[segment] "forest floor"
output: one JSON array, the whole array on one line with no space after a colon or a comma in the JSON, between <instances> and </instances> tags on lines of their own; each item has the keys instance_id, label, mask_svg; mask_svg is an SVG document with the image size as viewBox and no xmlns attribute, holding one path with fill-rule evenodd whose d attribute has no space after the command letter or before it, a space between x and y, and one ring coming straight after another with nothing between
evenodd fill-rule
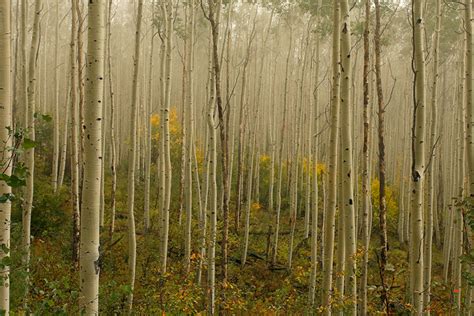
<instances>
[{"instance_id":1,"label":"forest floor","mask_svg":"<svg viewBox=\"0 0 474 316\"><path fill-rule=\"evenodd\" d=\"M286 207L282 211L277 265L271 265L269 242L273 242L268 233L269 227L273 225L273 216L259 204L254 204L252 208L248 259L245 266L240 265L242 239L231 226L229 237L229 281L218 288L218 304L225 314L243 314L256 315L317 313L318 309L311 309L308 304L308 283L310 275L310 244L303 231L296 229L292 269L287 268L290 226ZM71 261L71 241L66 236L72 236L72 216L68 192L62 191L57 196L53 194L47 177L39 175L35 187L36 202L33 214L32 229L33 238L29 308L37 314L68 315L77 311L79 273ZM169 265L166 275L160 274L159 261L159 232L154 224L151 230L143 234L142 192L138 192L136 212L137 232L137 263L136 286L134 292L134 307L136 315L155 315L165 311L169 315L205 313L205 294L206 266L203 271L202 287L196 281L196 273L199 262L199 229L196 215L193 226L193 241L192 272L186 275L184 269L184 213L182 226L179 225L178 207L170 214ZM106 315L125 313L129 287L128 282L128 255L126 203L126 183L119 183L117 198L116 230L111 241L108 230L110 197L106 191L105 202L106 222L101 235L100 309ZM389 218L389 262L387 269L390 298L395 315L409 314L410 305L406 303L408 273L407 246L399 243L394 224L397 220ZM440 277L443 273L442 254L438 247L433 247L433 281L431 310L447 315L454 295ZM376 314L380 307L380 281L377 257L378 233L377 222L374 218L369 264L369 314ZM12 306L19 307L25 289L24 282L25 272L21 265L21 247L12 247ZM21 226L20 205L15 205L12 225L13 245L19 245ZM343 309L351 300L344 299L333 303L335 307ZM220 272L220 245L217 249L217 279ZM153 209L152 223L158 223L157 210ZM321 284L321 272L319 267L317 284ZM298 221L305 220L302 213ZM234 223L232 213L230 223ZM317 287L317 299L320 292ZM13 312L22 312L14 308Z\"/></svg>"}]
</instances>

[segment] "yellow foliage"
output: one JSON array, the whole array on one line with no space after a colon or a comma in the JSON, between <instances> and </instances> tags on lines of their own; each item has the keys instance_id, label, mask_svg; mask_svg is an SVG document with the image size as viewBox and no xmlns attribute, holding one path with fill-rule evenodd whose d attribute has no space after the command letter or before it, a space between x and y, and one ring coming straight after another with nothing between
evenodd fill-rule
<instances>
[{"instance_id":1,"label":"yellow foliage","mask_svg":"<svg viewBox=\"0 0 474 316\"><path fill-rule=\"evenodd\" d=\"M160 118L159 114L155 113L154 112L151 116L150 121L151 125L157 127L155 126L159 126L160 122Z\"/></svg>"},{"instance_id":2,"label":"yellow foliage","mask_svg":"<svg viewBox=\"0 0 474 316\"><path fill-rule=\"evenodd\" d=\"M327 169L325 164L323 163L316 163L317 173L319 175L324 174L322 173L326 173L326 169Z\"/></svg>"},{"instance_id":3,"label":"yellow foliage","mask_svg":"<svg viewBox=\"0 0 474 316\"><path fill-rule=\"evenodd\" d=\"M254 211L258 211L262 209L262 205L260 203L256 202L254 202L253 204L252 202L251 209Z\"/></svg>"},{"instance_id":4,"label":"yellow foliage","mask_svg":"<svg viewBox=\"0 0 474 316\"><path fill-rule=\"evenodd\" d=\"M270 162L271 157L268 155L264 155L266 154L260 156L260 164L266 164Z\"/></svg>"},{"instance_id":5,"label":"yellow foliage","mask_svg":"<svg viewBox=\"0 0 474 316\"><path fill-rule=\"evenodd\" d=\"M386 204L387 216L387 220L396 219L398 211L398 206L396 197L392 187L386 184L385 188ZM379 193L380 183L378 178L372 180L371 185L371 194L374 207L378 213L379 205Z\"/></svg>"}]
</instances>

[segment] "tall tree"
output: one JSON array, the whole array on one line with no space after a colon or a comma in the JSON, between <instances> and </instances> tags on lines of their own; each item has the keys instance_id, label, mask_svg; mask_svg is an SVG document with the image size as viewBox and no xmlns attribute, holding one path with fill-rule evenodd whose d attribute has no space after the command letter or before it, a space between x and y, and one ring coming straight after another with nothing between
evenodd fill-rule
<instances>
[{"instance_id":1,"label":"tall tree","mask_svg":"<svg viewBox=\"0 0 474 316\"><path fill-rule=\"evenodd\" d=\"M101 166L103 162L102 155L102 130L101 132L103 87L104 73L105 0L88 1L88 37L84 114L84 124L82 128L85 134L84 151L84 170L82 191L80 245L80 308L86 315L99 315L99 274L100 270L99 259L100 186Z\"/></svg>"},{"instance_id":2,"label":"tall tree","mask_svg":"<svg viewBox=\"0 0 474 316\"><path fill-rule=\"evenodd\" d=\"M431 285L432 263L433 231L434 223L434 213L436 212L435 203L436 201L434 184L435 168L437 160L436 157L437 135L437 110L438 82L439 74L438 70L439 66L439 47L441 27L441 20L442 16L441 7L441 0L436 0L436 23L433 38L433 70L432 77L431 108L430 144L432 155L430 158L429 172L427 175L427 190L428 190L426 223L425 228L425 246L424 284L424 306L428 307L430 305L431 297ZM429 308L427 314L431 313Z\"/></svg>"},{"instance_id":3,"label":"tall tree","mask_svg":"<svg viewBox=\"0 0 474 316\"><path fill-rule=\"evenodd\" d=\"M361 315L367 315L367 289L368 267L370 240L370 225L369 220L370 206L370 176L369 172L370 156L369 150L370 142L370 113L369 108L370 104L369 100L370 96L369 82L370 60L370 38L369 40L370 30L371 0L365 0L365 12L364 33L363 37L364 45L363 83L363 130L362 171L362 246L364 251L361 266L360 291L361 302L359 311Z\"/></svg>"},{"instance_id":4,"label":"tall tree","mask_svg":"<svg viewBox=\"0 0 474 316\"><path fill-rule=\"evenodd\" d=\"M1 150L0 155L2 158L0 162L1 173L7 177L11 176L12 166L11 159L13 158L10 149L12 142L9 132L12 127L12 106L11 97L12 91L11 68L11 14L10 10L11 0L2 0L0 3L0 134ZM3 197L0 207L0 262L11 255L10 254L11 202L9 198L11 194L11 188L3 179L0 183L0 196ZM10 309L10 269L9 265L4 265L0 270L0 310L4 315L9 315Z\"/></svg>"},{"instance_id":5,"label":"tall tree","mask_svg":"<svg viewBox=\"0 0 474 316\"><path fill-rule=\"evenodd\" d=\"M161 272L165 274L167 267L168 237L169 233L169 220L171 197L171 180L172 174L170 150L170 139L169 116L171 100L171 84L172 62L172 55L171 57L173 41L172 39L173 27L173 0L167 0L164 6L164 18L166 26L166 37L164 71L164 77L165 79L163 96L164 94L163 115L163 126L162 149L164 149L163 156L164 189L162 213L161 215L162 225L161 229L162 233L161 260Z\"/></svg>"},{"instance_id":6,"label":"tall tree","mask_svg":"<svg viewBox=\"0 0 474 316\"><path fill-rule=\"evenodd\" d=\"M353 315L357 315L357 291L356 268L356 260L355 256L357 251L356 228L356 219L355 215L353 179L355 173L353 165L352 124L352 111L353 107L352 100L352 66L351 62L352 58L350 15L348 0L341 0L341 15L342 19L341 34L341 48L340 52L341 66L341 97L340 95L341 119L342 164L341 168L343 176L343 186L342 190L343 202L343 211L345 219L345 231L346 263L345 274L347 277L347 285L348 295L354 303L348 312Z\"/></svg>"},{"instance_id":7,"label":"tall tree","mask_svg":"<svg viewBox=\"0 0 474 316\"><path fill-rule=\"evenodd\" d=\"M380 261L379 266L382 289L381 298L386 313L390 314L389 307L390 307L385 277L385 273L387 262L388 249L387 228L386 200L385 191L386 172L385 151L385 124L384 119L385 107L382 83L381 56L381 21L380 4L379 0L375 0L375 31L374 38L376 84L378 108L378 136L379 162L378 166L379 184L379 215L380 237Z\"/></svg>"},{"instance_id":8,"label":"tall tree","mask_svg":"<svg viewBox=\"0 0 474 316\"><path fill-rule=\"evenodd\" d=\"M220 24L221 0L208 0L209 12L208 18L211 25L213 64L215 80L216 106L218 116L220 145L220 152L222 175L228 175L228 140L227 125L225 121L224 104L223 105L221 86L221 64L219 56L219 30ZM222 203L223 220L222 239L221 243L222 253L222 279L225 284L228 276L228 237L229 215L228 176L222 176L223 204Z\"/></svg>"},{"instance_id":9,"label":"tall tree","mask_svg":"<svg viewBox=\"0 0 474 316\"><path fill-rule=\"evenodd\" d=\"M411 216L411 244L410 255L412 259L412 266L410 272L413 280L412 295L415 314L421 315L423 311L423 266L424 262L423 247L423 190L425 167L425 102L425 67L424 44L423 36L424 30L423 0L412 0L413 53L413 70L414 74L413 89L413 99L414 113L412 133L412 170L411 174L413 183L413 206Z\"/></svg>"},{"instance_id":10,"label":"tall tree","mask_svg":"<svg viewBox=\"0 0 474 316\"><path fill-rule=\"evenodd\" d=\"M36 85L37 75L36 70L37 62L37 54L39 47L39 35L41 8L41 0L35 0L34 17L32 32L31 45L28 60L28 75L27 98L27 104L26 125L28 132L28 137L31 141L35 142L35 122L36 100ZM26 184L25 200L22 218L23 229L22 234L23 258L23 263L26 269L25 296L25 306L29 293L29 275L31 236L31 215L33 208L34 180L35 154L34 147L28 150L25 155L25 165L29 172Z\"/></svg>"},{"instance_id":11,"label":"tall tree","mask_svg":"<svg viewBox=\"0 0 474 316\"><path fill-rule=\"evenodd\" d=\"M143 11L143 0L139 0L138 3L135 38L135 47L133 61L132 94L130 139L131 143L129 147L128 160L128 185L127 189L128 193L127 208L128 206L128 227L129 233L128 237L129 249L128 259L130 278L130 291L128 301L128 308L131 314L133 305L133 293L135 284L136 264L136 239L135 218L134 214L135 208L135 173L137 154L137 135L138 85L140 66L141 42L142 13Z\"/></svg>"},{"instance_id":12,"label":"tall tree","mask_svg":"<svg viewBox=\"0 0 474 316\"><path fill-rule=\"evenodd\" d=\"M80 207L79 184L79 137L80 133L78 129L79 119L79 112L77 98L77 84L76 42L77 30L78 0L71 0L71 31L70 54L70 77L71 95L70 99L71 103L71 181L71 195L73 214L73 225L72 248L72 259L75 265L78 266L79 260L80 226Z\"/></svg>"},{"instance_id":13,"label":"tall tree","mask_svg":"<svg viewBox=\"0 0 474 316\"><path fill-rule=\"evenodd\" d=\"M332 76L330 138L328 187L329 185L328 201L324 219L324 244L322 296L322 304L328 314L332 313L330 304L332 295L332 289L334 250L335 219L337 199L336 196L337 183L336 176L337 176L338 154L339 107L340 79L339 57L340 47L340 11L339 0L333 0L333 7L332 54Z\"/></svg>"}]
</instances>

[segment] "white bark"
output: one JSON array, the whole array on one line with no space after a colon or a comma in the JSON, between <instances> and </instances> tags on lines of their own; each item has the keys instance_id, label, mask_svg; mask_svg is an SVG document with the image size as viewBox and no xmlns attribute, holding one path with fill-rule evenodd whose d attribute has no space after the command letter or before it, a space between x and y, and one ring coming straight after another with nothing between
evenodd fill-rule
<instances>
[{"instance_id":1,"label":"white bark","mask_svg":"<svg viewBox=\"0 0 474 316\"><path fill-rule=\"evenodd\" d=\"M98 303L99 275L100 270L99 261L99 241L100 181L102 158L102 146L101 131L103 86L102 82L104 78L104 59L105 13L105 0L98 0L88 2L88 40L84 113L84 122L83 129L85 134L84 149L84 169L82 193L80 259L80 308L87 315L98 315L99 309Z\"/></svg>"},{"instance_id":2,"label":"white bark","mask_svg":"<svg viewBox=\"0 0 474 316\"><path fill-rule=\"evenodd\" d=\"M10 10L10 0L2 0L0 3L0 137L1 147L0 152L2 159L0 162L1 172L7 176L11 175L12 163L11 165L12 154L7 148L11 147L12 141L7 128L12 127L11 78L11 40L10 23L11 19ZM6 201L0 204L0 245L2 250L0 252L0 260L10 256L10 233L11 203L8 198ZM10 265L5 265L0 271L0 311L5 315L9 315L10 309L9 305L10 301ZM11 194L11 187L7 185L4 181L0 181L0 196L5 197Z\"/></svg>"}]
</instances>

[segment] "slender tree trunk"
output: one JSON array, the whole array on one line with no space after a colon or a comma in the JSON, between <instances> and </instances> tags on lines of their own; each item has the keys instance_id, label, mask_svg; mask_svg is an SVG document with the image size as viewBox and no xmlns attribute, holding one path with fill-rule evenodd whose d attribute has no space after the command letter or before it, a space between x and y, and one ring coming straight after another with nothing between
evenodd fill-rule
<instances>
[{"instance_id":1,"label":"slender tree trunk","mask_svg":"<svg viewBox=\"0 0 474 316\"><path fill-rule=\"evenodd\" d=\"M435 190L434 186L435 166L437 161L436 157L437 135L436 131L437 127L437 102L438 82L439 72L438 74L439 56L439 46L441 22L441 0L436 0L436 24L433 41L433 79L431 101L431 131L430 144L432 155L430 159L428 178L428 195L427 200L428 204L426 210L427 214L426 219L425 230L424 277L424 296L423 298L425 307L429 307L431 299L431 285L432 263L433 231L433 221L435 209ZM430 315L430 309L428 308L426 314Z\"/></svg>"},{"instance_id":2,"label":"slender tree trunk","mask_svg":"<svg viewBox=\"0 0 474 316\"><path fill-rule=\"evenodd\" d=\"M163 121L163 136L164 158L164 175L165 184L164 193L164 207L162 210L162 236L161 259L161 272L166 274L167 264L168 241L169 229L169 221L171 197L171 180L172 174L170 149L170 139L169 116L171 100L171 77L172 69L171 56L173 44L172 38L173 26L173 0L167 0L165 7L166 38L165 67L165 87L164 96Z\"/></svg>"},{"instance_id":3,"label":"slender tree trunk","mask_svg":"<svg viewBox=\"0 0 474 316\"><path fill-rule=\"evenodd\" d=\"M88 2L88 40L86 76L84 117L85 121L83 127L87 140L84 144L84 168L81 216L80 271L80 287L81 291L80 308L87 315L98 315L99 275L100 270L99 261L99 239L100 179L102 159L101 147L101 131L103 86L102 81L104 77L104 65L105 5L105 0L98 0Z\"/></svg>"},{"instance_id":4,"label":"slender tree trunk","mask_svg":"<svg viewBox=\"0 0 474 316\"><path fill-rule=\"evenodd\" d=\"M322 304L326 314L331 315L331 308L330 304L332 297L332 288L334 252L335 219L337 199L336 198L336 186L338 147L339 111L339 101L340 73L339 62L340 42L339 44L340 36L339 30L340 24L340 13L339 0L334 0L332 47L332 63L333 79L331 97L330 148L329 157L329 168L328 187L329 187L327 208L325 212L324 225L324 247L322 293Z\"/></svg>"},{"instance_id":5,"label":"slender tree trunk","mask_svg":"<svg viewBox=\"0 0 474 316\"><path fill-rule=\"evenodd\" d=\"M35 154L34 148L30 148L25 154L25 165L29 173L26 183L25 201L24 205L22 221L23 226L22 235L23 257L22 258L26 273L25 284L25 306L26 306L29 294L29 275L31 235L31 215L33 207L33 202L35 166L34 160ZM35 122L36 100L36 82L37 78L36 69L36 62L39 45L39 35L41 8L41 0L35 0L34 17L31 44L28 61L28 79L27 98L28 109L26 117L27 121L26 126L28 129L28 138L35 142Z\"/></svg>"},{"instance_id":6,"label":"slender tree trunk","mask_svg":"<svg viewBox=\"0 0 474 316\"><path fill-rule=\"evenodd\" d=\"M423 245L423 188L425 167L425 66L423 34L424 30L424 18L421 0L412 0L413 44L413 50L414 88L413 94L414 100L414 112L412 149L413 155L412 169L413 193L414 203L411 216L411 225L412 225L410 254L412 258L412 266L410 271L413 278L413 286L412 291L414 310L417 315L421 315L423 311L423 268L424 264Z\"/></svg>"},{"instance_id":7,"label":"slender tree trunk","mask_svg":"<svg viewBox=\"0 0 474 316\"><path fill-rule=\"evenodd\" d=\"M313 89L314 107L313 113L314 123L311 133L313 134L310 136L315 138L310 149L313 158L310 169L307 172L313 172L311 190L311 272L310 279L309 302L310 306L314 306L315 302L318 260L318 232L319 210L318 167L318 157L319 151L318 136L313 136L318 134L319 90L318 86L319 82L320 54L320 34L315 34L315 47L316 55L315 64L315 71L313 84L315 88ZM321 21L320 14L317 12L316 21L316 25L320 26ZM319 10L322 5L322 0L318 0L317 7Z\"/></svg>"},{"instance_id":8,"label":"slender tree trunk","mask_svg":"<svg viewBox=\"0 0 474 316\"><path fill-rule=\"evenodd\" d=\"M376 84L378 107L378 122L379 176L379 215L380 237L380 259L379 266L381 283L382 287L381 292L381 300L386 314L390 314L390 308L387 285L386 287L385 273L387 262L388 249L387 226L387 210L385 192L386 171L385 154L385 126L384 117L385 107L382 83L381 56L381 46L380 42L381 22L380 5L379 0L375 0L375 14L376 18L374 39Z\"/></svg>"},{"instance_id":9,"label":"slender tree trunk","mask_svg":"<svg viewBox=\"0 0 474 316\"><path fill-rule=\"evenodd\" d=\"M115 98L112 74L112 66L111 43L111 17L112 19L111 11L113 0L109 0L108 9L109 11L107 16L108 18L107 29L108 27L107 46L107 65L109 86L110 106L110 121L111 153L111 175L112 179L111 190L111 217L109 231L110 238L112 241L113 234L115 227L116 198L117 184L116 158L117 154L116 144L115 125Z\"/></svg>"},{"instance_id":10,"label":"slender tree trunk","mask_svg":"<svg viewBox=\"0 0 474 316\"><path fill-rule=\"evenodd\" d=\"M193 107L194 99L193 89L194 81L193 71L194 61L194 40L195 2L192 0L188 4L188 16L187 33L188 45L187 43L186 60L187 65L186 67L187 91L186 95L187 119L187 140L186 157L187 161L186 168L185 194L186 202L186 225L185 260L185 269L188 274L191 268L192 234L193 199L192 190L193 185L192 176L193 157L194 137L194 111Z\"/></svg>"},{"instance_id":11,"label":"slender tree trunk","mask_svg":"<svg viewBox=\"0 0 474 316\"><path fill-rule=\"evenodd\" d=\"M70 54L70 67L71 71L70 75L71 89L71 161L71 195L73 214L73 225L72 248L72 259L75 266L77 269L79 262L80 227L80 217L79 174L79 146L78 144L80 135L79 126L79 117L77 97L76 93L77 89L76 54L77 19L78 15L78 0L71 0L71 31Z\"/></svg>"},{"instance_id":12,"label":"slender tree trunk","mask_svg":"<svg viewBox=\"0 0 474 316\"><path fill-rule=\"evenodd\" d=\"M353 167L352 123L351 116L353 106L351 97L352 79L351 51L352 51L351 43L350 16L348 0L341 0L341 7L342 26L341 41L341 67L342 65L340 108L341 106L341 120L342 162L343 187L342 191L343 197L343 209L345 220L345 231L346 263L345 274L347 278L347 295L354 303L347 312L353 315L357 315L357 291L356 268L356 255L357 249L355 212L354 201L353 177L355 173Z\"/></svg>"},{"instance_id":13,"label":"slender tree trunk","mask_svg":"<svg viewBox=\"0 0 474 316\"><path fill-rule=\"evenodd\" d=\"M369 37L370 31L370 22L371 0L365 0L365 13L364 36L364 55L363 78L363 137L362 170L362 238L363 256L361 264L360 293L361 301L359 310L361 315L367 315L367 292L368 266L370 242L369 218L370 208L370 176L369 172L370 158L369 148L370 144L370 121L369 100L370 96L369 85L370 55L370 41Z\"/></svg>"},{"instance_id":14,"label":"slender tree trunk","mask_svg":"<svg viewBox=\"0 0 474 316\"><path fill-rule=\"evenodd\" d=\"M215 256L216 252L217 224L217 200L218 196L217 187L217 141L216 124L214 119L215 107L215 86L214 81L215 79L213 63L214 64L213 58L216 57L210 52L211 64L209 68L210 76L209 91L210 89L207 118L209 133L209 163L208 161L209 167L208 171L209 175L210 193L210 208L209 210L210 226L208 257L208 270L207 287L208 298L207 302L208 312L211 315L215 315L215 308L216 291L215 278L216 272L215 266L216 260Z\"/></svg>"},{"instance_id":15,"label":"slender tree trunk","mask_svg":"<svg viewBox=\"0 0 474 316\"><path fill-rule=\"evenodd\" d=\"M129 248L128 259L130 278L130 291L128 299L128 308L130 314L132 312L133 304L133 293L135 284L136 264L136 235L134 211L135 211L135 173L137 155L136 151L137 147L137 122L138 100L138 85L140 66L141 42L141 35L143 4L143 0L138 0L138 6L136 28L135 36L134 67L132 81L132 93L131 116L130 140L128 164L128 195L127 205L128 209L128 226L129 234L128 238Z\"/></svg>"},{"instance_id":16,"label":"slender tree trunk","mask_svg":"<svg viewBox=\"0 0 474 316\"><path fill-rule=\"evenodd\" d=\"M12 139L8 129L12 129L12 105L11 98L12 90L11 69L12 71L11 58L11 23L10 0L4 0L0 2L0 139L2 145L1 155L2 159L0 162L2 175L10 177L12 169L12 153L8 149L12 144ZM0 196L4 199L0 205L0 221L1 225L0 230L0 261L10 256L11 202L9 198L13 189L4 181L0 181ZM10 309L10 265L4 265L0 270L0 311L5 315L9 315Z\"/></svg>"},{"instance_id":17,"label":"slender tree trunk","mask_svg":"<svg viewBox=\"0 0 474 316\"><path fill-rule=\"evenodd\" d=\"M59 0L56 0L55 15L55 51L54 55L55 59L54 70L54 83L55 87L54 100L54 119L53 142L53 148L52 177L52 181L53 191L56 192L58 187L58 174L59 164L60 142L60 135L59 112L59 67L58 63L59 49Z\"/></svg>"}]
</instances>

